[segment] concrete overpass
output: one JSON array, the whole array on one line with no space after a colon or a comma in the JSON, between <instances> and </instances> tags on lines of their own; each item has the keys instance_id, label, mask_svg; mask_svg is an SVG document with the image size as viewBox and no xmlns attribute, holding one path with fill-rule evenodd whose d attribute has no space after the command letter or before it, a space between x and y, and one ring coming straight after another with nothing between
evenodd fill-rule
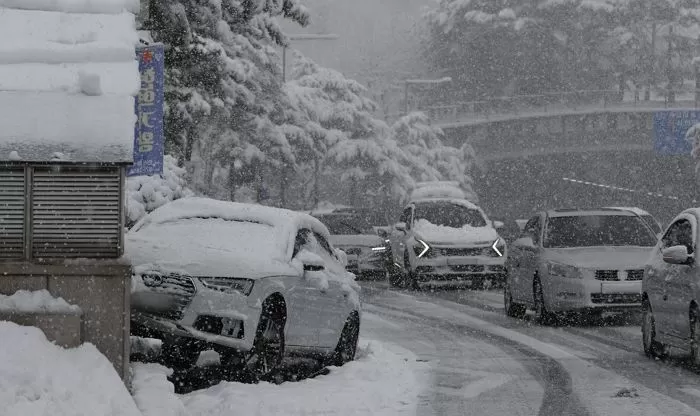
<instances>
[{"instance_id":1,"label":"concrete overpass","mask_svg":"<svg viewBox=\"0 0 700 416\"><path fill-rule=\"evenodd\" d=\"M591 207L611 205L635 205L646 209L667 222L680 210L697 205L698 193L694 170L695 161L688 155L662 155L655 151L653 136L653 113L665 110L692 111L697 107L694 97L680 96L673 102L662 98L643 102L630 96L620 97L616 91L576 92L576 97L568 97L563 94L556 97L528 96L424 108L434 122L445 131L448 144L459 146L466 141L472 143L481 165L480 174L474 179L484 207L493 217L527 217L533 210L557 207ZM605 187L564 180L566 178L611 186Z\"/></svg>"}]
</instances>

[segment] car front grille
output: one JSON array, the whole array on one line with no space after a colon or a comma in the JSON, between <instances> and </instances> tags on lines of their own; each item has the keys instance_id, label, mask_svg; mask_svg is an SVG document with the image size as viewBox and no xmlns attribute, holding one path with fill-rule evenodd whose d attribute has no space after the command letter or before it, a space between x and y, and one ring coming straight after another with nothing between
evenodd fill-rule
<instances>
[{"instance_id":1,"label":"car front grille","mask_svg":"<svg viewBox=\"0 0 700 416\"><path fill-rule=\"evenodd\" d=\"M642 269L637 269L635 270L627 270L627 275L626 280L629 281L639 281L643 280L644 270Z\"/></svg>"},{"instance_id":2,"label":"car front grille","mask_svg":"<svg viewBox=\"0 0 700 416\"><path fill-rule=\"evenodd\" d=\"M450 266L453 271L458 272L480 273L484 271L484 266L482 265L473 265L469 264L471 265L456 265Z\"/></svg>"},{"instance_id":3,"label":"car front grille","mask_svg":"<svg viewBox=\"0 0 700 416\"><path fill-rule=\"evenodd\" d=\"M595 273L595 278L596 280L607 281L617 281L619 280L618 271L616 270L596 270Z\"/></svg>"},{"instance_id":4,"label":"car front grille","mask_svg":"<svg viewBox=\"0 0 700 416\"><path fill-rule=\"evenodd\" d=\"M641 302L641 294L624 294L616 293L610 294L596 293L592 293L591 296L591 302L595 304L633 304Z\"/></svg>"},{"instance_id":5,"label":"car front grille","mask_svg":"<svg viewBox=\"0 0 700 416\"><path fill-rule=\"evenodd\" d=\"M632 270L627 270L623 273L619 273L618 270L595 270L595 279L602 281L618 281L622 280L621 275L625 276L624 280L631 281L639 281L643 279L644 269L634 269Z\"/></svg>"},{"instance_id":6,"label":"car front grille","mask_svg":"<svg viewBox=\"0 0 700 416\"><path fill-rule=\"evenodd\" d=\"M164 308L158 308L149 312L155 315L174 320L178 320L182 319L184 310L190 303L196 292L196 288L191 278L187 276L175 275L166 275L148 274L142 276L143 281L150 291L161 294L168 295L169 300L168 307Z\"/></svg>"}]
</instances>

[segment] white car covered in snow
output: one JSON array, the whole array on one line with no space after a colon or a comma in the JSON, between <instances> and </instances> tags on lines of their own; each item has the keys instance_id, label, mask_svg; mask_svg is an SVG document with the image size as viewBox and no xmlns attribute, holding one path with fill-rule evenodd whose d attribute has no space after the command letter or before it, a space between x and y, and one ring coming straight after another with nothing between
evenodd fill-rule
<instances>
[{"instance_id":1,"label":"white car covered in snow","mask_svg":"<svg viewBox=\"0 0 700 416\"><path fill-rule=\"evenodd\" d=\"M431 197L413 200L405 208L391 235L391 251L395 268L389 275L390 283L394 286L408 286L416 288L425 285L454 286L452 285L481 286L487 282L499 284L505 280L505 260L507 255L505 242L498 234L492 223L479 207L463 199L448 197Z\"/></svg>"},{"instance_id":2,"label":"white car covered in snow","mask_svg":"<svg viewBox=\"0 0 700 416\"><path fill-rule=\"evenodd\" d=\"M655 234L639 215L627 210L609 209L589 210L561 209L538 213L527 222L520 238L510 245L511 250L508 260L509 273L504 292L505 311L508 316L522 317L529 306L535 311L538 321L546 324L553 322L557 314L565 312L596 314L640 309L642 282L645 264L657 240Z\"/></svg>"},{"instance_id":3,"label":"white car covered in snow","mask_svg":"<svg viewBox=\"0 0 700 416\"><path fill-rule=\"evenodd\" d=\"M333 364L340 365L354 358L359 333L360 315L359 287L351 274L345 270L344 255L329 244L329 233L325 226L310 215L265 206L218 201L202 198L185 198L165 205L140 220L126 236L126 254L134 267L132 290L132 334L163 339L163 354L168 364L177 367L193 366L202 350L213 349L220 353L222 364L239 368L258 378L270 375L280 363L285 354L319 355L329 358Z\"/></svg>"}]
</instances>

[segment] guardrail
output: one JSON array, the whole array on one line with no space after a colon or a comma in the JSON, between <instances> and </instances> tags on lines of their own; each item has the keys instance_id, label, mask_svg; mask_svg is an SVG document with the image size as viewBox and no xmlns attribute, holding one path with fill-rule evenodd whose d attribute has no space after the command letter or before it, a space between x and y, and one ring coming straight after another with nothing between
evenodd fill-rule
<instances>
[{"instance_id":1,"label":"guardrail","mask_svg":"<svg viewBox=\"0 0 700 416\"><path fill-rule=\"evenodd\" d=\"M589 90L489 98L484 100L461 102L443 105L420 107L413 111L422 111L437 125L443 124L500 121L523 117L531 117L594 111L600 109L618 110L665 108L698 108L699 103L697 94L700 90L686 90L666 91L663 96L654 96L647 100L643 99L644 94L643 90L627 91L623 94L618 90ZM389 118L397 118L402 115L393 115Z\"/></svg>"}]
</instances>

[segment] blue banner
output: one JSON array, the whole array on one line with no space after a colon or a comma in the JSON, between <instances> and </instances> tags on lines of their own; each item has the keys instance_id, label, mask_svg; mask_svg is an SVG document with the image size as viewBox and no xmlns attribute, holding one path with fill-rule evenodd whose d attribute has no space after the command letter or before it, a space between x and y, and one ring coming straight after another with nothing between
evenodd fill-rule
<instances>
[{"instance_id":1,"label":"blue banner","mask_svg":"<svg viewBox=\"0 0 700 416\"><path fill-rule=\"evenodd\" d=\"M653 120L654 150L659 154L668 155L690 155L692 148L692 142L687 140L685 136L689 128L695 124L700 122L700 111L696 110L671 110L655 112Z\"/></svg>"},{"instance_id":2,"label":"blue banner","mask_svg":"<svg viewBox=\"0 0 700 416\"><path fill-rule=\"evenodd\" d=\"M153 44L146 46L139 46L136 51L139 63L139 70L141 77L141 88L135 102L135 108L137 119L135 130L134 153L134 163L127 173L128 176L146 176L162 174L163 170L164 144L164 128L163 124L164 112L164 46L160 44Z\"/></svg>"}]
</instances>

